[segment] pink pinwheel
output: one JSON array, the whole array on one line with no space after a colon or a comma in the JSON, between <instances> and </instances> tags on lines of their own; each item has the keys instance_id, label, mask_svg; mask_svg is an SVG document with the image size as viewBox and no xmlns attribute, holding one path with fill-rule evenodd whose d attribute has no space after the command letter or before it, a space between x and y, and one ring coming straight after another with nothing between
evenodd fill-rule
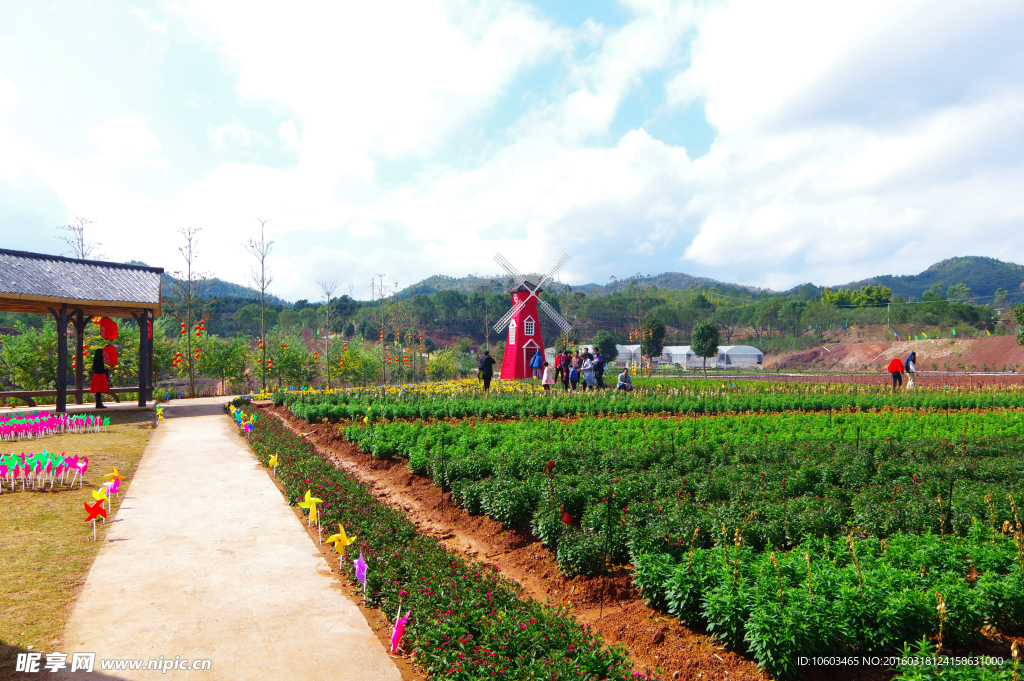
<instances>
[{"instance_id":1,"label":"pink pinwheel","mask_svg":"<svg viewBox=\"0 0 1024 681\"><path fill-rule=\"evenodd\" d=\"M356 578L364 588L366 583L367 567L363 557L362 550L354 564L355 568L355 574Z\"/></svg>"},{"instance_id":2,"label":"pink pinwheel","mask_svg":"<svg viewBox=\"0 0 1024 681\"><path fill-rule=\"evenodd\" d=\"M108 493L108 498L113 495L117 495L119 492L119 487L120 479L121 478L117 477L112 481L104 483L104 486L107 487Z\"/></svg>"},{"instance_id":3,"label":"pink pinwheel","mask_svg":"<svg viewBox=\"0 0 1024 681\"><path fill-rule=\"evenodd\" d=\"M401 616L401 608L399 611L399 618L396 619L391 639L391 653L396 654L400 645L410 613L409 611L403 616Z\"/></svg>"}]
</instances>

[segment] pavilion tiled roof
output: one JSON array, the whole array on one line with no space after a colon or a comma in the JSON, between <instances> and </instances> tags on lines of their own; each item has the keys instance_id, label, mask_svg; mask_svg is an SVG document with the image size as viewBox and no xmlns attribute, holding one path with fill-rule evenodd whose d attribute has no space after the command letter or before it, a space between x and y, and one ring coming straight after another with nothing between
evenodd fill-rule
<instances>
[{"instance_id":1,"label":"pavilion tiled roof","mask_svg":"<svg viewBox=\"0 0 1024 681\"><path fill-rule=\"evenodd\" d=\"M0 249L0 296L36 296L60 299L128 304L135 303L145 306L160 305L162 268L69 258L65 257Z\"/></svg>"}]
</instances>

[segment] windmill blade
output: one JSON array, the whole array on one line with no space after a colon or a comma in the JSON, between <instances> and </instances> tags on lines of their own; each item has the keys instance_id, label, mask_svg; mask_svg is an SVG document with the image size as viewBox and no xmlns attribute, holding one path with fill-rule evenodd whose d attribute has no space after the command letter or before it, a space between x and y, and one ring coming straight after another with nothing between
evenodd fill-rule
<instances>
[{"instance_id":1,"label":"windmill blade","mask_svg":"<svg viewBox=\"0 0 1024 681\"><path fill-rule=\"evenodd\" d=\"M514 305L503 317L496 322L493 328L496 332L502 331L512 318L514 316L525 306L526 302L529 298L527 298Z\"/></svg>"},{"instance_id":2,"label":"windmill blade","mask_svg":"<svg viewBox=\"0 0 1024 681\"><path fill-rule=\"evenodd\" d=\"M565 253L563 253L556 262L543 277L537 287L539 290L557 275L557 273L565 263L569 260L569 256Z\"/></svg>"},{"instance_id":3,"label":"windmill blade","mask_svg":"<svg viewBox=\"0 0 1024 681\"><path fill-rule=\"evenodd\" d=\"M525 275L523 275L501 254L497 252L494 256L494 260L506 270L513 278L516 282L516 286L521 285L525 279Z\"/></svg>"},{"instance_id":4,"label":"windmill blade","mask_svg":"<svg viewBox=\"0 0 1024 681\"><path fill-rule=\"evenodd\" d=\"M549 304L546 301L539 299L539 305L550 318L560 327L563 332L567 333L571 329L571 325Z\"/></svg>"}]
</instances>

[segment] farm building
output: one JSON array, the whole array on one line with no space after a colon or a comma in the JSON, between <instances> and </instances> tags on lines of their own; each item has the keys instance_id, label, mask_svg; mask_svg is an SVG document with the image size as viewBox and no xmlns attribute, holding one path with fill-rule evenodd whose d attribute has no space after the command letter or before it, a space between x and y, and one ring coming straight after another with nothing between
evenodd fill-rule
<instances>
[{"instance_id":1,"label":"farm building","mask_svg":"<svg viewBox=\"0 0 1024 681\"><path fill-rule=\"evenodd\" d=\"M755 347L745 345L721 346L716 357L708 358L707 367L723 369L736 368L761 368L763 364L763 353ZM688 346L665 346L661 357L655 359L655 364L669 364L688 369L700 369L703 365L703 359L695 354ZM640 345L617 345L618 355L614 365L620 368L632 363L641 363Z\"/></svg>"},{"instance_id":2,"label":"farm building","mask_svg":"<svg viewBox=\"0 0 1024 681\"><path fill-rule=\"evenodd\" d=\"M717 366L720 368L761 368L763 365L763 353L756 348L746 345L739 345L735 346L723 346L719 348L719 352L717 358Z\"/></svg>"}]
</instances>

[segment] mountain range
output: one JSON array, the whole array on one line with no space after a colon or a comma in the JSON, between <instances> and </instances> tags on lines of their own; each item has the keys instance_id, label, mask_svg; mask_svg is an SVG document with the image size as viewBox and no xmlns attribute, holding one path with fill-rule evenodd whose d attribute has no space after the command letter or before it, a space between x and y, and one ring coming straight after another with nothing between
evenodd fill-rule
<instances>
[{"instance_id":1,"label":"mountain range","mask_svg":"<svg viewBox=\"0 0 1024 681\"><path fill-rule=\"evenodd\" d=\"M1012 301L1024 296L1024 266L981 256L962 256L939 261L917 275L879 275L832 288L858 288L870 284L889 287L896 296L919 299L926 289L940 283L943 293L953 284L966 284L980 302L985 302L1000 288L1010 292ZM679 272L667 272L656 275L638 277L634 280L642 287L654 286L671 290L704 289L729 289L754 297L770 294L817 296L824 287L809 283L780 292L748 285L724 282ZM469 293L483 286L493 291L507 287L510 279L505 275L486 276L470 275L460 278L443 275L434 275L400 291L399 298L432 294L446 289ZM249 287L214 278L208 296L258 299L259 292ZM605 295L625 289L634 279L614 279L604 285L594 283L572 286L571 290L592 295ZM164 273L164 295L171 293L171 276ZM268 293L268 302L291 305L286 301ZM535 283L543 276L532 272L526 277ZM546 288L559 290L565 285L561 282L556 282ZM145 264L134 260L131 264Z\"/></svg>"},{"instance_id":2,"label":"mountain range","mask_svg":"<svg viewBox=\"0 0 1024 681\"><path fill-rule=\"evenodd\" d=\"M1014 295L1024 292L1024 266L981 256L963 256L944 260L915 275L881 275L830 288L858 288L870 284L889 287L896 296L920 299L923 292L936 283L941 284L943 293L952 285L963 283L979 298L991 297L999 287ZM724 288L743 292L753 296L778 293L788 294L819 295L823 287L810 283L779 292L748 285L724 282L679 272L667 272L635 278L637 284L643 287L652 286L672 290ZM429 294L444 290L454 290L469 294L480 286L491 287L505 284L508 277L496 275L492 277L473 275L460 278L441 275L435 275L402 290L399 295L404 298L416 294ZM625 289L633 279L615 279L604 285L594 283L572 286L572 290L595 295L604 295ZM526 276L535 283L542 275L534 273ZM557 282L554 288L561 288L561 282Z\"/></svg>"}]
</instances>

